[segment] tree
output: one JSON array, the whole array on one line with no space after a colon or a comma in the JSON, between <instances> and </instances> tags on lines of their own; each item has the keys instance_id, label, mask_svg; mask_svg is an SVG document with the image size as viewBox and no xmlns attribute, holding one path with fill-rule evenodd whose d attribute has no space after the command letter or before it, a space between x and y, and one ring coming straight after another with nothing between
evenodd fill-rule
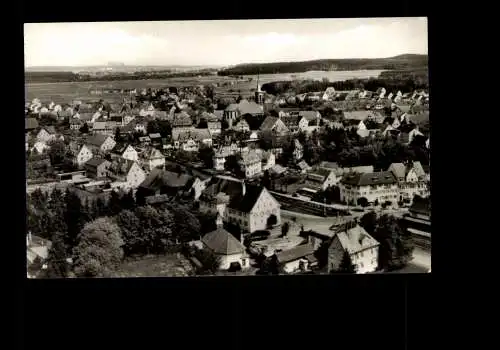
<instances>
[{"instance_id":1,"label":"tree","mask_svg":"<svg viewBox=\"0 0 500 350\"><path fill-rule=\"evenodd\" d=\"M116 220L117 224L121 230L122 236L124 243L123 247L125 256L130 256L137 253L142 251L138 247L140 244L142 238L141 231L141 225L139 219L133 211L127 210L123 210L117 215Z\"/></svg>"},{"instance_id":2,"label":"tree","mask_svg":"<svg viewBox=\"0 0 500 350\"><path fill-rule=\"evenodd\" d=\"M360 220L360 226L364 228L368 234L373 235L374 232L377 224L377 215L374 211L370 211L362 216Z\"/></svg>"},{"instance_id":3,"label":"tree","mask_svg":"<svg viewBox=\"0 0 500 350\"><path fill-rule=\"evenodd\" d=\"M362 198L358 198L357 203L359 205L363 207L367 207L368 205L368 200L364 197L360 197Z\"/></svg>"},{"instance_id":4,"label":"tree","mask_svg":"<svg viewBox=\"0 0 500 350\"><path fill-rule=\"evenodd\" d=\"M115 190L111 191L110 197L108 203L108 212L107 214L111 216L117 215L121 210L122 209L121 205L122 203L120 194L116 191Z\"/></svg>"},{"instance_id":5,"label":"tree","mask_svg":"<svg viewBox=\"0 0 500 350\"><path fill-rule=\"evenodd\" d=\"M335 272L340 273L356 273L356 268L353 264L350 255L347 250L344 250L343 256L341 262L337 271Z\"/></svg>"},{"instance_id":6,"label":"tree","mask_svg":"<svg viewBox=\"0 0 500 350\"><path fill-rule=\"evenodd\" d=\"M89 133L89 128L87 123L82 123L84 124L80 127L79 132L83 134L85 134Z\"/></svg>"},{"instance_id":7,"label":"tree","mask_svg":"<svg viewBox=\"0 0 500 350\"><path fill-rule=\"evenodd\" d=\"M271 177L268 170L265 170L261 181L261 185L267 189L272 189L272 182Z\"/></svg>"},{"instance_id":8,"label":"tree","mask_svg":"<svg viewBox=\"0 0 500 350\"><path fill-rule=\"evenodd\" d=\"M213 168L213 158L215 153L212 147L210 147L203 145L203 146L199 148L198 155L198 156L203 163L206 168L211 169Z\"/></svg>"},{"instance_id":9,"label":"tree","mask_svg":"<svg viewBox=\"0 0 500 350\"><path fill-rule=\"evenodd\" d=\"M130 190L122 195L120 199L120 206L121 210L132 210L135 208L136 204L133 191L131 188Z\"/></svg>"},{"instance_id":10,"label":"tree","mask_svg":"<svg viewBox=\"0 0 500 350\"><path fill-rule=\"evenodd\" d=\"M86 224L80 233L77 238L77 244L73 250L74 258L74 272L79 277L98 277L109 276L119 265L123 257L123 242L119 227L113 220L108 217L103 217Z\"/></svg>"},{"instance_id":11,"label":"tree","mask_svg":"<svg viewBox=\"0 0 500 350\"><path fill-rule=\"evenodd\" d=\"M379 268L383 269L392 270L404 267L411 260L413 251L414 245L411 235L407 230L403 230L394 216L385 214L380 217L372 236L380 243L379 250Z\"/></svg>"},{"instance_id":12,"label":"tree","mask_svg":"<svg viewBox=\"0 0 500 350\"><path fill-rule=\"evenodd\" d=\"M123 140L122 141L121 131L119 127L117 127L115 131L115 133L114 140L118 143L122 142Z\"/></svg>"},{"instance_id":13,"label":"tree","mask_svg":"<svg viewBox=\"0 0 500 350\"><path fill-rule=\"evenodd\" d=\"M194 256L198 259L202 266L197 270L197 274L213 274L219 270L221 263L220 257L213 252L207 249L195 249Z\"/></svg>"},{"instance_id":14,"label":"tree","mask_svg":"<svg viewBox=\"0 0 500 350\"><path fill-rule=\"evenodd\" d=\"M201 231L201 225L198 219L187 207L176 204L176 205L167 205L167 211L173 215L171 223L173 226L173 237L180 242L188 242L199 238Z\"/></svg>"},{"instance_id":15,"label":"tree","mask_svg":"<svg viewBox=\"0 0 500 350\"><path fill-rule=\"evenodd\" d=\"M140 186L137 190L135 195L136 199L136 205L139 206L143 206L146 204L146 200L145 199L148 195L148 191L145 189L141 187Z\"/></svg>"},{"instance_id":16,"label":"tree","mask_svg":"<svg viewBox=\"0 0 500 350\"><path fill-rule=\"evenodd\" d=\"M85 218L83 214L83 209L81 201L79 197L74 193L67 190L65 194L65 204L66 210L64 214L65 221L67 226L66 246L71 250L75 246L77 237L79 233L82 229L85 224Z\"/></svg>"},{"instance_id":17,"label":"tree","mask_svg":"<svg viewBox=\"0 0 500 350\"><path fill-rule=\"evenodd\" d=\"M51 164L54 165L60 164L63 162L66 152L66 147L64 143L64 141L58 140L57 141L53 141L49 143L50 148L48 152L50 159Z\"/></svg>"},{"instance_id":18,"label":"tree","mask_svg":"<svg viewBox=\"0 0 500 350\"><path fill-rule=\"evenodd\" d=\"M47 265L46 278L64 278L68 277L70 270L68 263L66 260L68 256L67 252L68 250L66 246L65 241L64 233L60 232L54 232L52 236L51 242L52 244L48 254Z\"/></svg>"},{"instance_id":19,"label":"tree","mask_svg":"<svg viewBox=\"0 0 500 350\"><path fill-rule=\"evenodd\" d=\"M287 236L288 233L290 228L290 224L287 222L286 222L282 224L281 229L281 237L283 237Z\"/></svg>"}]
</instances>

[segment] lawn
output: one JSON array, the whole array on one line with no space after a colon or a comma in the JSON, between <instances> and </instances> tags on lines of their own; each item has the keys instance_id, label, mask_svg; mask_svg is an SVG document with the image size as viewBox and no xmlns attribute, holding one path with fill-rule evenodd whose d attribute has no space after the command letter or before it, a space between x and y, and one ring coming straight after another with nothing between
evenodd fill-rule
<instances>
[{"instance_id":1,"label":"lawn","mask_svg":"<svg viewBox=\"0 0 500 350\"><path fill-rule=\"evenodd\" d=\"M181 254L167 254L169 255L152 256L148 256L137 259L132 259L124 262L113 276L115 277L188 277L193 269L189 261Z\"/></svg>"}]
</instances>

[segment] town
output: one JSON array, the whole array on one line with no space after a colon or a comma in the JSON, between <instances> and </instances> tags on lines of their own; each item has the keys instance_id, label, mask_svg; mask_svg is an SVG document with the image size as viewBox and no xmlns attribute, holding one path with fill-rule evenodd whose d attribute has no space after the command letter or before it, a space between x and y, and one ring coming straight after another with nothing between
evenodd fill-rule
<instances>
[{"instance_id":1,"label":"town","mask_svg":"<svg viewBox=\"0 0 500 350\"><path fill-rule=\"evenodd\" d=\"M165 78L161 87L148 85L148 80L132 80L116 85L109 76L106 87L88 84L86 94L72 85L70 93L60 94L27 86L25 125L27 219L27 278L235 276L315 274L427 273L431 271L430 156L429 91L427 80L405 66L400 72L394 62L427 61L427 55L404 55L388 59L391 65L375 78L301 79L294 75L288 81L272 80L256 65L246 69L258 69L254 76L238 67L210 71L209 77L187 72L183 81Z\"/></svg>"},{"instance_id":2,"label":"town","mask_svg":"<svg viewBox=\"0 0 500 350\"><path fill-rule=\"evenodd\" d=\"M99 275L121 261L122 256L112 256L121 245L125 256L169 253L180 258L178 264L191 274L221 273L227 271L239 274L272 273L325 273L343 271L363 273L400 267L411 261L411 247L430 250L430 195L428 105L429 97L425 90L406 93L387 91L383 88L373 92L362 90L339 92L332 88L306 96L273 96L263 91L257 81L253 98L214 97L214 86L196 86L180 89L171 87L160 90L142 89L135 97L124 91L123 103L115 105L98 101L91 103L75 101L62 105L35 99L26 105L26 132L28 219L28 259L34 271L45 272L51 263L57 265L57 272L74 270L77 275ZM380 241L395 236L405 252L396 256L382 257ZM344 94L366 108L350 112L332 108ZM317 107L294 107L286 101L307 98ZM109 249L98 254L108 255L104 261L85 261L102 249ZM105 238L107 248L89 245ZM79 243L80 231L92 235ZM76 258L66 252L85 250ZM54 253L52 262L48 250Z\"/></svg>"}]
</instances>

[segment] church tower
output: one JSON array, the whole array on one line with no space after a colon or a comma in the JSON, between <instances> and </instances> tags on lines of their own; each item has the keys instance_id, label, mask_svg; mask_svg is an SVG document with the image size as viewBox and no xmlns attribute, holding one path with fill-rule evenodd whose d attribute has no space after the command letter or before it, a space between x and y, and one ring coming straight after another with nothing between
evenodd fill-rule
<instances>
[{"instance_id":1,"label":"church tower","mask_svg":"<svg viewBox=\"0 0 500 350\"><path fill-rule=\"evenodd\" d=\"M260 71L257 78L257 88L255 92L255 102L258 104L263 104L264 102L264 91L261 90L261 87L259 83L260 77Z\"/></svg>"}]
</instances>

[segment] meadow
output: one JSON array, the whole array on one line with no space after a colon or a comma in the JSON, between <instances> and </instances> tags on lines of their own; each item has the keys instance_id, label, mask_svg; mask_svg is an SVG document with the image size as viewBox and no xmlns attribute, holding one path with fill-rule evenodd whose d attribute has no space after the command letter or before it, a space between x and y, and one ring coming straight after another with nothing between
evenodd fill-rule
<instances>
[{"instance_id":1,"label":"meadow","mask_svg":"<svg viewBox=\"0 0 500 350\"><path fill-rule=\"evenodd\" d=\"M85 101L102 99L110 103L122 101L125 96L120 94L113 94L93 95L89 94L92 89L100 89L107 88L120 89L165 88L170 86L181 87L185 86L202 85L221 83L234 81L235 85L217 88L217 93L221 94L234 92L239 93L244 96L251 94L251 89L255 89L257 84L257 75L250 75L243 78L252 78L252 82L247 79L239 80L225 76L208 76L181 78L138 80L79 82L37 83L25 82L25 94L27 102L37 97L44 103L52 101L58 104L65 103L70 103L74 100L80 100ZM361 79L380 76L381 70L366 70L362 71L313 71L301 73L271 74L259 75L259 85L275 81L311 79L318 80L326 78L332 81L341 81L349 79L357 78Z\"/></svg>"}]
</instances>

